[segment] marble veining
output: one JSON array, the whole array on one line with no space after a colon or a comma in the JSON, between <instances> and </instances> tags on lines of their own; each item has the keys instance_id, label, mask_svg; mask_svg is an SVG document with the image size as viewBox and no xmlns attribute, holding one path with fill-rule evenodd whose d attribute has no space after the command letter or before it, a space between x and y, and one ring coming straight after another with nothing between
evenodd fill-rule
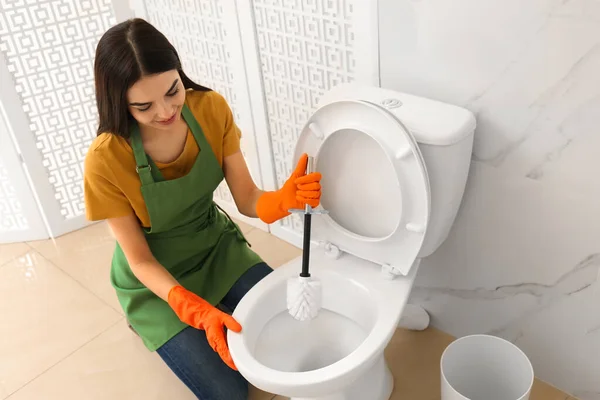
<instances>
[{"instance_id":1,"label":"marble veining","mask_svg":"<svg viewBox=\"0 0 600 400\"><path fill-rule=\"evenodd\" d=\"M546 304L563 296L569 296L589 288L600 280L600 252L587 257L562 276L554 283L550 285L546 284L530 282L504 285L491 289L480 288L472 289L457 289L438 287L416 288L416 292L420 289L424 289L430 294L443 294L464 299L496 300L523 294L529 295L539 299L541 304Z\"/></svg>"},{"instance_id":2,"label":"marble veining","mask_svg":"<svg viewBox=\"0 0 600 400\"><path fill-rule=\"evenodd\" d=\"M437 252L423 261L411 301L422 305L431 313L433 325L456 336L490 332L515 342L530 358L539 377L583 400L600 400L600 206L600 156L600 0L457 0L449 3L441 0L380 0L381 86L464 106L474 112L477 118L472 167L463 203L449 238Z\"/></svg>"},{"instance_id":3,"label":"marble veining","mask_svg":"<svg viewBox=\"0 0 600 400\"><path fill-rule=\"evenodd\" d=\"M586 335L595 334L596 334L600 333L600 325L598 325L591 328L586 331Z\"/></svg>"},{"instance_id":4,"label":"marble veining","mask_svg":"<svg viewBox=\"0 0 600 400\"><path fill-rule=\"evenodd\" d=\"M483 95L467 106L477 113L480 124L475 146L475 159L533 178L540 179L542 167L547 163L560 159L560 154L572 141L585 135L587 130L582 128L581 117L594 117L586 114L595 109L595 121L599 121L597 104L600 79L594 77L600 66L600 46L594 38L594 43L588 43L594 37L600 36L600 24L596 23L589 26L589 39L571 47L571 43L561 44L570 51L563 57L560 51L561 43L554 40L565 21L553 20L551 25L544 29L555 32L546 33L548 44L558 48L547 49L546 54L537 54L536 47L528 50L525 56L512 64L494 86ZM545 77L544 82L537 82L529 77L537 75ZM534 68L546 69L543 73L538 73ZM577 29L568 28L567 33ZM543 62L552 63L543 66ZM587 125L588 129L595 125Z\"/></svg>"},{"instance_id":5,"label":"marble veining","mask_svg":"<svg viewBox=\"0 0 600 400\"><path fill-rule=\"evenodd\" d=\"M413 291L413 299L420 303L428 303L440 298L440 296L457 298L462 300L486 302L526 296L535 299L529 308L516 317L502 322L498 325L493 325L499 319L490 319L491 325L483 329L484 333L501 336L508 340L515 342L524 335L522 328L535 315L545 309L550 307L566 298L587 290L600 290L600 253L591 255L583 260L573 268L562 276L554 283L550 285L538 283L521 283L505 285L490 289L483 288L467 289L457 289L441 287L430 287L416 286ZM586 336L600 331L600 326L593 326L585 331ZM600 314L596 319L600 323Z\"/></svg>"},{"instance_id":6,"label":"marble veining","mask_svg":"<svg viewBox=\"0 0 600 400\"><path fill-rule=\"evenodd\" d=\"M496 289L495 292L501 291L505 297L523 294L533 296L537 298L537 306L515 319L504 325L488 331L489 334L501 336L516 343L524 334L522 328L532 316L546 308L551 307L556 303L562 301L565 297L574 295L584 290L592 289L592 285L597 285L599 279L600 267L600 254L594 254L584 260L563 276L554 285L546 285L535 283L524 283L504 286ZM477 299L489 299L481 296Z\"/></svg>"}]
</instances>

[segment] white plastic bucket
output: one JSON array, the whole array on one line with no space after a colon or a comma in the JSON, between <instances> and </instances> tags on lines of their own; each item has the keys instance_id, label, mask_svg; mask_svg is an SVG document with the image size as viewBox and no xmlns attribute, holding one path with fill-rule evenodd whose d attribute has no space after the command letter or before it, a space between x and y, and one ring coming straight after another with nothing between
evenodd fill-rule
<instances>
[{"instance_id":1,"label":"white plastic bucket","mask_svg":"<svg viewBox=\"0 0 600 400\"><path fill-rule=\"evenodd\" d=\"M451 343L445 350L441 358L441 400L528 400L534 380L533 368L527 356L515 345L501 338L487 335L473 335L460 338Z\"/></svg>"}]
</instances>

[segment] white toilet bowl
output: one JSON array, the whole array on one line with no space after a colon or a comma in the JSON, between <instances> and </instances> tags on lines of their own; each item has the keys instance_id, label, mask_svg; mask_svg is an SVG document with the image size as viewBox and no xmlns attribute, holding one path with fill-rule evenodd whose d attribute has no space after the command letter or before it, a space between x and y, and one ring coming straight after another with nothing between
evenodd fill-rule
<instances>
[{"instance_id":1,"label":"white toilet bowl","mask_svg":"<svg viewBox=\"0 0 600 400\"><path fill-rule=\"evenodd\" d=\"M300 322L288 315L286 300L287 279L298 276L301 270L301 257L278 268L249 291L232 314L243 326L241 333L227 332L231 355L241 374L253 385L265 391L299 400L388 400L393 388L393 380L383 355L404 311L421 259L433 253L446 238L456 216L463 194L469 169L475 123L472 113L462 108L380 88L350 84L335 88L322 98L320 107L309 119L299 137L292 166L304 152L314 157L316 170L323 173L321 204L330 214L312 216L311 277L322 281L322 310L315 320Z\"/></svg>"},{"instance_id":2,"label":"white toilet bowl","mask_svg":"<svg viewBox=\"0 0 600 400\"><path fill-rule=\"evenodd\" d=\"M343 256L336 260L327 258L322 249L315 249L311 262L311 275L323 283L323 309L315 320L300 322L291 317L286 308L286 279L297 275L301 260L297 259L276 269L253 288L236 308L234 316L243 327L243 333L228 333L229 347L239 371L255 386L265 391L295 398L338 400L384 400L389 398L393 387L391 375L384 360L383 353L396 328L407 300L418 268L412 268L408 276L392 280L382 279L375 264L352 256Z\"/></svg>"}]
</instances>

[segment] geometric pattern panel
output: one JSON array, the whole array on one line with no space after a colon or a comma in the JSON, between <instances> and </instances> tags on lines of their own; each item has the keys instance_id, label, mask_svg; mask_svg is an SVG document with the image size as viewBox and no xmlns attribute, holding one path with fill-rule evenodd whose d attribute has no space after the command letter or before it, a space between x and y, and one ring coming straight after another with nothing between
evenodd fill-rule
<instances>
[{"instance_id":1,"label":"geometric pattern panel","mask_svg":"<svg viewBox=\"0 0 600 400\"><path fill-rule=\"evenodd\" d=\"M146 0L145 5L148 21L152 24L166 36L176 49L180 57L184 71L190 78L199 84L209 87L222 95L227 101L231 108L236 122L241 120L242 107L239 106L238 95L234 89L234 82L244 77L236 77L231 64L230 52L240 50L227 48L227 35L232 33L225 20L224 10L222 0ZM224 180L215 193L215 198L232 203L233 198ZM247 156L242 145L242 153Z\"/></svg>"},{"instance_id":2,"label":"geometric pattern panel","mask_svg":"<svg viewBox=\"0 0 600 400\"><path fill-rule=\"evenodd\" d=\"M94 94L93 73L93 63L96 45L101 36L108 28L116 23L111 0L0 0L0 51L5 58L29 124L29 130L35 136L36 144L64 219L79 217L84 214L82 175L84 157L97 129L97 114ZM27 130L16 134L28 134Z\"/></svg>"},{"instance_id":3,"label":"geometric pattern panel","mask_svg":"<svg viewBox=\"0 0 600 400\"><path fill-rule=\"evenodd\" d=\"M296 141L301 130L309 117L316 109L319 99L325 92L341 83L351 82L356 79L356 66L355 41L353 28L353 0L254 0L253 4L263 83L266 98L268 119L277 183L281 187L291 172L292 167L291 162ZM295 216L282 220L282 224L299 232L302 228L301 217Z\"/></svg>"},{"instance_id":4,"label":"geometric pattern panel","mask_svg":"<svg viewBox=\"0 0 600 400\"><path fill-rule=\"evenodd\" d=\"M9 232L21 231L29 229L28 221L23 212L22 205L19 200L15 189L10 180L10 176L1 158L0 161L0 233Z\"/></svg>"}]
</instances>

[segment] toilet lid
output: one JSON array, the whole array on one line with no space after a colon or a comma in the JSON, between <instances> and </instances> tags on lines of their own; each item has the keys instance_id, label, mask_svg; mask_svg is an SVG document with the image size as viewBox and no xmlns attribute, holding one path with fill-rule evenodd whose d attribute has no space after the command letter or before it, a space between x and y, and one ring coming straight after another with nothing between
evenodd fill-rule
<instances>
[{"instance_id":1,"label":"toilet lid","mask_svg":"<svg viewBox=\"0 0 600 400\"><path fill-rule=\"evenodd\" d=\"M326 209L330 214L313 215L311 237L325 246L333 245L345 252L381 265L388 265L405 275L409 272L423 244L430 214L430 191L428 178L424 162L418 146L413 137L396 117L386 109L370 102L345 100L328 104L318 109L310 118L304 127L297 143L294 156L294 166L303 152L314 157L315 170L323 173L321 205L318 209Z\"/></svg>"}]
</instances>

